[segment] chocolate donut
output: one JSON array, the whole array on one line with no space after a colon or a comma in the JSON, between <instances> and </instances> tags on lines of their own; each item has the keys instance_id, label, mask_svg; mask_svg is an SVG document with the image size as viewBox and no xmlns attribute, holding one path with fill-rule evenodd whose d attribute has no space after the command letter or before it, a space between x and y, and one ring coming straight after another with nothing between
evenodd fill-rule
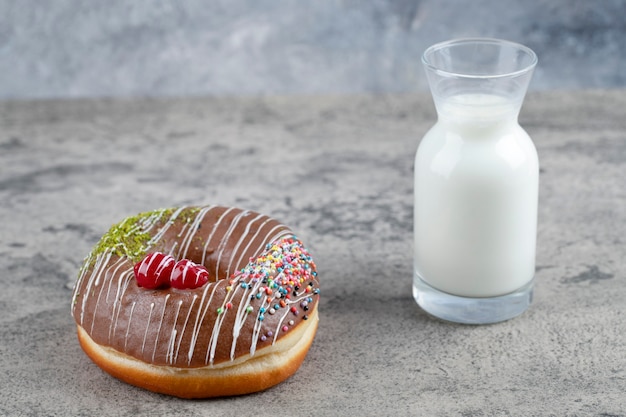
<instances>
[{"instance_id":1,"label":"chocolate donut","mask_svg":"<svg viewBox=\"0 0 626 417\"><path fill-rule=\"evenodd\" d=\"M281 382L296 372L307 353L317 330L319 286L315 264L307 250L288 227L265 215L236 208L206 206L156 210L128 218L113 227L104 235L85 260L74 288L71 311L77 325L79 341L83 349L96 364L112 375L131 384L157 392L187 398L200 398L244 394L262 390ZM197 265L208 272L208 281L196 288L176 288L166 285L147 288L138 284L134 267L154 254L160 254Z\"/></svg>"}]
</instances>

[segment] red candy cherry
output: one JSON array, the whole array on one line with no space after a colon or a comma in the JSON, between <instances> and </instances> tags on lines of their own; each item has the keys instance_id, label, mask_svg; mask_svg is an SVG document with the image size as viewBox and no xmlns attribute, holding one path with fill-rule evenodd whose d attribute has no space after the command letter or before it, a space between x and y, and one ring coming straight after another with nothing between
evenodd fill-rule
<instances>
[{"instance_id":1,"label":"red candy cherry","mask_svg":"<svg viewBox=\"0 0 626 417\"><path fill-rule=\"evenodd\" d=\"M191 289L198 288L206 284L209 278L209 274L205 267L186 259L177 262L172 256L157 252L147 254L141 261L134 265L134 271L138 286L150 289L165 288L173 287L179 289Z\"/></svg>"},{"instance_id":2,"label":"red candy cherry","mask_svg":"<svg viewBox=\"0 0 626 417\"><path fill-rule=\"evenodd\" d=\"M173 257L159 252L147 254L142 261L134 265L134 271L137 283L140 287L151 289L161 288L169 286L171 274L176 262Z\"/></svg>"},{"instance_id":3,"label":"red candy cherry","mask_svg":"<svg viewBox=\"0 0 626 417\"><path fill-rule=\"evenodd\" d=\"M192 289L201 287L208 282L209 274L205 267L186 259L184 259L177 262L173 269L170 281L171 286L178 289Z\"/></svg>"}]
</instances>

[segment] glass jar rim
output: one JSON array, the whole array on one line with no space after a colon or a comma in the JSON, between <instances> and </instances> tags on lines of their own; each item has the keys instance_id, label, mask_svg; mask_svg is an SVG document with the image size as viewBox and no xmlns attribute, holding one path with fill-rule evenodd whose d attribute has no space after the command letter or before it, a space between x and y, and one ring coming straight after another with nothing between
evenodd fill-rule
<instances>
[{"instance_id":1,"label":"glass jar rim","mask_svg":"<svg viewBox=\"0 0 626 417\"><path fill-rule=\"evenodd\" d=\"M441 76L477 79L493 79L509 77L514 77L528 72L534 69L538 62L538 58L535 52L530 48L522 44L516 42L494 38L459 38L437 43L427 48L422 55L421 60L425 67ZM442 69L429 61L428 57L437 51L459 45L471 45L469 44L479 45L477 44L490 45L501 45L516 49L524 53L530 57L530 63L519 70L493 74L470 74L450 71Z\"/></svg>"}]
</instances>

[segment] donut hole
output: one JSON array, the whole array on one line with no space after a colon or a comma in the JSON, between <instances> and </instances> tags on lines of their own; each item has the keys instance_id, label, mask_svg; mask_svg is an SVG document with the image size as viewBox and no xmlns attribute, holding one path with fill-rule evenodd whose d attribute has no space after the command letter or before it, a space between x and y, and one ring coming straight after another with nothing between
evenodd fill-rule
<instances>
[{"instance_id":1,"label":"donut hole","mask_svg":"<svg viewBox=\"0 0 626 417\"><path fill-rule=\"evenodd\" d=\"M229 279L238 271L242 269L259 257L266 250L267 242L273 242L281 238L292 235L291 231L284 225L265 215L246 210L222 207L208 207L194 213L193 221L175 222L164 235L161 241L165 252L172 254L176 260L188 259L195 263L203 265L209 271L209 282L217 282L225 279Z\"/></svg>"}]
</instances>

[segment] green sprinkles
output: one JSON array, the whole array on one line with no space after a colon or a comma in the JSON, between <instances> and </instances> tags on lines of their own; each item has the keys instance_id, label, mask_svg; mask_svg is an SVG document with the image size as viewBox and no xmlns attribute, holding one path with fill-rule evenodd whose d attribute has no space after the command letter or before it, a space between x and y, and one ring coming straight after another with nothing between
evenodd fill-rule
<instances>
[{"instance_id":1,"label":"green sprinkles","mask_svg":"<svg viewBox=\"0 0 626 417\"><path fill-rule=\"evenodd\" d=\"M152 235L146 232L143 223L148 220L152 220L158 223L162 223L172 216L178 208L170 208L150 211L142 213L126 218L121 222L111 227L109 231L105 233L92 252L93 264L97 256L109 251L118 257L126 256L133 262L139 262L147 252ZM188 223L193 219L200 209L199 207L191 207L183 210L178 215L176 220Z\"/></svg>"}]
</instances>

